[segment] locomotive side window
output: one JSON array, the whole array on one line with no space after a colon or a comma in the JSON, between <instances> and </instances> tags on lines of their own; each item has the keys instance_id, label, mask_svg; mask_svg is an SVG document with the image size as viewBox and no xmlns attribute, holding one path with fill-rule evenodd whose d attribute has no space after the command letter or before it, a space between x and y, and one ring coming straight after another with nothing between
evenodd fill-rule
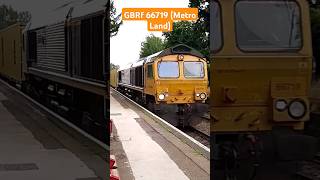
<instances>
[{"instance_id":1,"label":"locomotive side window","mask_svg":"<svg viewBox=\"0 0 320 180\"><path fill-rule=\"evenodd\" d=\"M187 78L203 78L204 76L204 66L202 62L184 62L184 76Z\"/></svg>"},{"instance_id":2,"label":"locomotive side window","mask_svg":"<svg viewBox=\"0 0 320 180\"><path fill-rule=\"evenodd\" d=\"M160 79L161 78L178 78L179 76L179 66L178 62L159 62L158 67L158 71Z\"/></svg>"},{"instance_id":3,"label":"locomotive side window","mask_svg":"<svg viewBox=\"0 0 320 180\"><path fill-rule=\"evenodd\" d=\"M211 16L210 19L212 19L210 25L211 26L210 29L211 30L210 35L212 39L211 50L216 51L221 48L222 44L221 25L221 21L220 8L219 4L215 1L212 2L210 9L212 9L210 15Z\"/></svg>"},{"instance_id":4,"label":"locomotive side window","mask_svg":"<svg viewBox=\"0 0 320 180\"><path fill-rule=\"evenodd\" d=\"M149 78L153 78L153 71L152 64L149 64L147 67L147 77Z\"/></svg>"},{"instance_id":5,"label":"locomotive side window","mask_svg":"<svg viewBox=\"0 0 320 180\"><path fill-rule=\"evenodd\" d=\"M302 45L301 25L300 10L296 2L292 1L265 1L240 1L235 5L236 29L237 43L239 48L246 51L278 51L299 50Z\"/></svg>"}]
</instances>

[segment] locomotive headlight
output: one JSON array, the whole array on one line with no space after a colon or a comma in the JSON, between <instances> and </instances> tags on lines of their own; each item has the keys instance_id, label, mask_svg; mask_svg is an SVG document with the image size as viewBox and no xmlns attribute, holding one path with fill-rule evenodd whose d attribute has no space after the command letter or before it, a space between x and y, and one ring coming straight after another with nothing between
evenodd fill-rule
<instances>
[{"instance_id":1,"label":"locomotive headlight","mask_svg":"<svg viewBox=\"0 0 320 180\"><path fill-rule=\"evenodd\" d=\"M179 61L183 61L184 57L185 56L181 54L177 56L177 58Z\"/></svg>"},{"instance_id":2,"label":"locomotive headlight","mask_svg":"<svg viewBox=\"0 0 320 180\"><path fill-rule=\"evenodd\" d=\"M200 95L200 99L204 100L207 96L205 93L201 93Z\"/></svg>"},{"instance_id":3,"label":"locomotive headlight","mask_svg":"<svg viewBox=\"0 0 320 180\"><path fill-rule=\"evenodd\" d=\"M290 103L288 111L290 116L293 118L297 119L301 118L306 114L307 108L306 104L303 101L299 100L295 100Z\"/></svg>"},{"instance_id":4,"label":"locomotive headlight","mask_svg":"<svg viewBox=\"0 0 320 180\"><path fill-rule=\"evenodd\" d=\"M201 95L198 93L197 92L196 97L199 97Z\"/></svg>"},{"instance_id":5,"label":"locomotive headlight","mask_svg":"<svg viewBox=\"0 0 320 180\"><path fill-rule=\"evenodd\" d=\"M284 100L278 100L277 102L276 100L275 107L278 111L284 111L287 107L287 102Z\"/></svg>"},{"instance_id":6,"label":"locomotive headlight","mask_svg":"<svg viewBox=\"0 0 320 180\"><path fill-rule=\"evenodd\" d=\"M160 99L158 100L164 100L165 99L165 95L163 94L159 94L158 98Z\"/></svg>"}]
</instances>

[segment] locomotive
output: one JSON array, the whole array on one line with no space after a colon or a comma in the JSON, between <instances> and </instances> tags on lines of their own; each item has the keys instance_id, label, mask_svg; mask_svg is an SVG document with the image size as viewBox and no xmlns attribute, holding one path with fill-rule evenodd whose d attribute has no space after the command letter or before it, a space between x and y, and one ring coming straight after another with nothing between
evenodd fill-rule
<instances>
[{"instance_id":1,"label":"locomotive","mask_svg":"<svg viewBox=\"0 0 320 180\"><path fill-rule=\"evenodd\" d=\"M106 118L107 108L107 95L105 79L107 59L109 51L108 30L107 1L97 0L89 1L83 0L68 4L55 10L47 21L37 21L37 18L27 25L16 24L0 31L0 51L1 63L0 72L1 76L30 96L57 112L62 116L72 120L77 125L91 134L97 137L103 142L107 142L106 136L107 132L107 122Z\"/></svg>"},{"instance_id":2,"label":"locomotive","mask_svg":"<svg viewBox=\"0 0 320 180\"><path fill-rule=\"evenodd\" d=\"M218 177L219 173L215 173L217 179L237 179L238 175L234 170L238 170L240 162L245 162L252 170L243 170L247 174L243 179L252 179L256 174L256 170L259 165L263 166L263 161L275 166L278 161L294 161L310 159L314 157L317 143L316 139L303 133L306 122L310 119L309 97L312 68L312 49L309 10L309 0L211 0L210 5L211 75L210 86L212 94L210 100L212 151L212 166L215 172L224 171L224 178Z\"/></svg>"},{"instance_id":3,"label":"locomotive","mask_svg":"<svg viewBox=\"0 0 320 180\"><path fill-rule=\"evenodd\" d=\"M188 122L185 122L184 115L187 114L191 104L198 103L204 103L208 97L208 84L207 63L203 55L194 49L182 44L180 44L156 53L147 57L139 59L139 60L117 71L117 77L111 77L118 82L112 84L116 85L118 90L130 96L136 101L146 105L150 109L153 111L160 110L159 105L172 105L177 107L177 112L180 125L184 126Z\"/></svg>"}]
</instances>

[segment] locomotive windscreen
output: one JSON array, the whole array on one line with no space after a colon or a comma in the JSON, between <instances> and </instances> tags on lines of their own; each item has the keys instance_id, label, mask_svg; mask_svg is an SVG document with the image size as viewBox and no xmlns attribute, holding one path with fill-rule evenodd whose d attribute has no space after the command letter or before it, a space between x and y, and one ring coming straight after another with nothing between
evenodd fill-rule
<instances>
[{"instance_id":1,"label":"locomotive windscreen","mask_svg":"<svg viewBox=\"0 0 320 180\"><path fill-rule=\"evenodd\" d=\"M235 10L236 16L236 22L237 44L241 49L251 51L257 51L289 50L295 50L300 49L302 45L300 9L298 4L293 1L241 1L237 2Z\"/></svg>"},{"instance_id":2,"label":"locomotive windscreen","mask_svg":"<svg viewBox=\"0 0 320 180\"><path fill-rule=\"evenodd\" d=\"M220 19L221 21L220 12L220 8L219 4L215 1L213 1L210 5L210 12L211 10L210 17L211 21L210 22L210 36L212 44L211 42L210 45L210 49L214 51L218 50L221 46L222 43L221 38L221 24Z\"/></svg>"},{"instance_id":3,"label":"locomotive windscreen","mask_svg":"<svg viewBox=\"0 0 320 180\"><path fill-rule=\"evenodd\" d=\"M204 67L203 62L184 62L184 76L187 78L203 78L204 76Z\"/></svg>"},{"instance_id":4,"label":"locomotive windscreen","mask_svg":"<svg viewBox=\"0 0 320 180\"><path fill-rule=\"evenodd\" d=\"M158 67L158 71L160 79L161 78L178 78L179 76L179 66L178 62L167 62L161 61L163 62L159 62Z\"/></svg>"}]
</instances>

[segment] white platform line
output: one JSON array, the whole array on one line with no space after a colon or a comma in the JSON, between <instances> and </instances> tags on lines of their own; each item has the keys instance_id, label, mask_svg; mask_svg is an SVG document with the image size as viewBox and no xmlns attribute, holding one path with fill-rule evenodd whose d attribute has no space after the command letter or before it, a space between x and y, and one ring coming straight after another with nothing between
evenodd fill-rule
<instances>
[{"instance_id":1,"label":"white platform line","mask_svg":"<svg viewBox=\"0 0 320 180\"><path fill-rule=\"evenodd\" d=\"M101 147L106 150L110 150L110 147L104 143L97 139L81 129L65 119L56 113L52 111L43 105L38 102L34 100L30 97L22 92L13 87L6 82L1 79L0 78L0 82L16 92L23 96L30 101L39 107L65 124L76 131L84 136L94 142Z\"/></svg>"},{"instance_id":2,"label":"white platform line","mask_svg":"<svg viewBox=\"0 0 320 180\"><path fill-rule=\"evenodd\" d=\"M170 132L194 149L203 155L206 159L210 160L210 149L196 140L190 136L186 134L166 121L143 107L127 97L119 92L113 88L110 88L119 95L123 97L130 102L136 106L144 111L146 115L153 119L154 120L159 123L163 126Z\"/></svg>"}]
</instances>

